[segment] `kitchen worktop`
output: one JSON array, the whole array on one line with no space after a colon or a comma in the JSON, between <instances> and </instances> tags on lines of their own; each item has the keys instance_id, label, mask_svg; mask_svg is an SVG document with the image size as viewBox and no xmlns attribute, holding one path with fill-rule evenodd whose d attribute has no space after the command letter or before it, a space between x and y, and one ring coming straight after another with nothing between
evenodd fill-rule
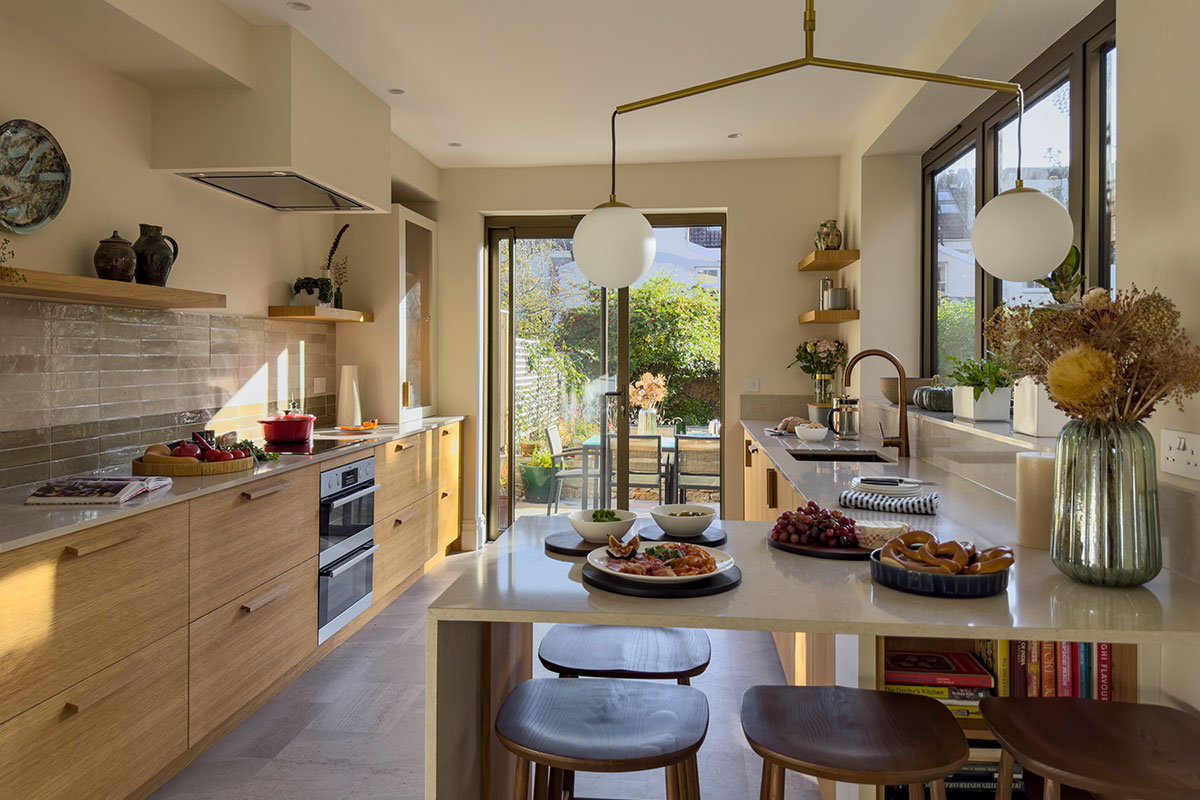
<instances>
[{"instance_id":1,"label":"kitchen worktop","mask_svg":"<svg viewBox=\"0 0 1200 800\"><path fill-rule=\"evenodd\" d=\"M463 420L462 416L432 417L400 425L383 425L369 433L352 435L333 429L315 431L314 439L354 439L354 444L315 455L282 454L279 460L263 463L250 470L208 477L177 477L170 488L117 505L26 505L24 501L43 481L11 487L0 491L0 554L33 544L154 509L189 500L310 465L360 452L365 456L377 445ZM98 477L132 475L131 467L115 467L84 474Z\"/></svg>"}]
</instances>

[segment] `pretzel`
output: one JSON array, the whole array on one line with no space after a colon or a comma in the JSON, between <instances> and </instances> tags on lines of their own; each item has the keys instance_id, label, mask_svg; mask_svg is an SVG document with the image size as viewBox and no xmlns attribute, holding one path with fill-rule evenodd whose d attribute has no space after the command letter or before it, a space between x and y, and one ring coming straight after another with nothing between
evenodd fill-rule
<instances>
[{"instance_id":1,"label":"pretzel","mask_svg":"<svg viewBox=\"0 0 1200 800\"><path fill-rule=\"evenodd\" d=\"M906 536L912 542L920 541L922 546L930 541L936 541L930 534L920 531L912 531L892 539L885 543L880 553L880 560L893 566L914 571L929 572L942 572L942 568L924 563L917 556L917 550L905 542ZM921 534L928 539L918 537L912 537L912 534Z\"/></svg>"},{"instance_id":2,"label":"pretzel","mask_svg":"<svg viewBox=\"0 0 1200 800\"><path fill-rule=\"evenodd\" d=\"M925 563L935 567L945 574L957 574L963 571L970 559L966 550L961 543L954 541L940 543L935 540L925 543L917 552L918 558Z\"/></svg>"},{"instance_id":3,"label":"pretzel","mask_svg":"<svg viewBox=\"0 0 1200 800\"><path fill-rule=\"evenodd\" d=\"M1015 558L1011 548L1002 546L988 549L977 554L975 561L963 570L963 574L990 574L1000 572L1013 565Z\"/></svg>"}]
</instances>

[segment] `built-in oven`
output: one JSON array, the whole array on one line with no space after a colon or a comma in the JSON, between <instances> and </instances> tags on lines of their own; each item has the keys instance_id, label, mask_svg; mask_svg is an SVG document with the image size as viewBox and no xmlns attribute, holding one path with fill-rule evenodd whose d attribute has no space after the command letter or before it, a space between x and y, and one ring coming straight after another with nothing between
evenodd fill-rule
<instances>
[{"instance_id":1,"label":"built-in oven","mask_svg":"<svg viewBox=\"0 0 1200 800\"><path fill-rule=\"evenodd\" d=\"M370 606L373 600L373 554L380 548L374 542L374 494L381 488L374 482L374 457L367 458L321 472L320 491L320 541L318 567L319 581L318 643L322 643Z\"/></svg>"}]
</instances>

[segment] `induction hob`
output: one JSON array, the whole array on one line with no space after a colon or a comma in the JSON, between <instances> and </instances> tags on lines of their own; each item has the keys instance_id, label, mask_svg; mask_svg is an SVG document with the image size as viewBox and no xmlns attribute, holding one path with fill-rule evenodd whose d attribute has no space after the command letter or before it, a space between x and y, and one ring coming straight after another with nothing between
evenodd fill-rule
<instances>
[{"instance_id":1,"label":"induction hob","mask_svg":"<svg viewBox=\"0 0 1200 800\"><path fill-rule=\"evenodd\" d=\"M260 445L264 451L269 453L274 452L283 455L314 455L326 453L330 451L359 444L365 440L361 438L347 438L345 439L315 439L303 442L273 443Z\"/></svg>"}]
</instances>

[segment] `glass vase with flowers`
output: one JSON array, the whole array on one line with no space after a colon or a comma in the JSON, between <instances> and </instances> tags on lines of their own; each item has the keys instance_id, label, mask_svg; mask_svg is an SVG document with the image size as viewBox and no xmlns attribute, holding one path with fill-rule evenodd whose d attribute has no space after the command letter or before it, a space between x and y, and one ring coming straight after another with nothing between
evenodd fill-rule
<instances>
[{"instance_id":1,"label":"glass vase with flowers","mask_svg":"<svg viewBox=\"0 0 1200 800\"><path fill-rule=\"evenodd\" d=\"M647 372L638 380L629 384L629 396L631 404L639 409L637 420L637 433L644 435L654 435L657 431L657 419L656 408L666 397L666 378L662 375L657 375Z\"/></svg>"},{"instance_id":2,"label":"glass vase with flowers","mask_svg":"<svg viewBox=\"0 0 1200 800\"><path fill-rule=\"evenodd\" d=\"M819 406L832 405L837 371L845 366L848 355L848 348L844 342L834 339L814 339L800 343L797 348L795 360L788 367L799 365L802 372L813 378L816 398L815 403Z\"/></svg>"}]
</instances>

